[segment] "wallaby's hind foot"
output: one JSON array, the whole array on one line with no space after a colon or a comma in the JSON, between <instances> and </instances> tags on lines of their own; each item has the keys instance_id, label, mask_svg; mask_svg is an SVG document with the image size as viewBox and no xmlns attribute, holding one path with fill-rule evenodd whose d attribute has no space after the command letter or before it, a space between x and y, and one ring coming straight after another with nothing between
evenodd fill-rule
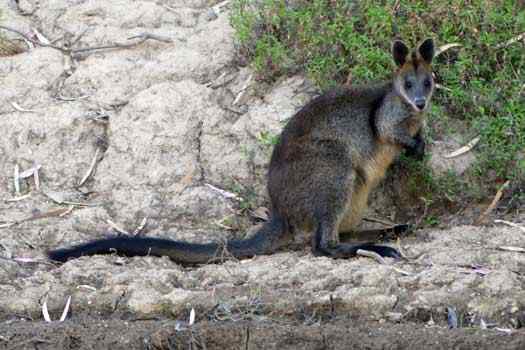
<instances>
[{"instance_id":1,"label":"wallaby's hind foot","mask_svg":"<svg viewBox=\"0 0 525 350\"><path fill-rule=\"evenodd\" d=\"M315 255L320 256L328 256L334 258L338 258L342 259L349 258L357 256L357 251L361 249L374 252L378 254L383 257L388 257L393 258L397 260L402 258L401 254L397 249L387 246L381 245L377 245L372 243L354 244L349 244L341 243L334 247L318 247L314 252Z\"/></svg>"}]
</instances>

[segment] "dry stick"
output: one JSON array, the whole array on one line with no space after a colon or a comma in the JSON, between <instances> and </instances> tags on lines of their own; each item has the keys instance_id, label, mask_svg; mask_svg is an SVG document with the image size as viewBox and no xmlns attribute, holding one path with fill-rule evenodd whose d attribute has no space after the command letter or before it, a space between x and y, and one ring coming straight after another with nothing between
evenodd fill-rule
<instances>
[{"instance_id":1,"label":"dry stick","mask_svg":"<svg viewBox=\"0 0 525 350\"><path fill-rule=\"evenodd\" d=\"M36 45L43 47L48 47L53 48L62 52L67 53L70 51L65 49L64 49L55 45L42 43L31 38L25 34L20 31L17 30L6 26L0 25L0 29L2 29L13 32L21 36L26 40Z\"/></svg>"},{"instance_id":2,"label":"dry stick","mask_svg":"<svg viewBox=\"0 0 525 350\"><path fill-rule=\"evenodd\" d=\"M39 111L27 109L23 108L15 102L11 102L11 104L13 107L15 109L20 112L31 113L36 113Z\"/></svg>"},{"instance_id":3,"label":"dry stick","mask_svg":"<svg viewBox=\"0 0 525 350\"><path fill-rule=\"evenodd\" d=\"M28 41L36 45L43 47L49 47L60 51L66 54L73 54L90 51L107 49L128 48L139 45L144 42L150 39L159 41L167 43L171 43L172 39L166 37L153 34L149 33L144 33L128 38L130 40L139 38L140 40L134 43L124 44L117 43L110 45L99 46L76 49L69 49L50 44L43 43L35 40L20 31L6 26L0 25L0 29L2 29L13 32L21 36Z\"/></svg>"},{"instance_id":4,"label":"dry stick","mask_svg":"<svg viewBox=\"0 0 525 350\"><path fill-rule=\"evenodd\" d=\"M92 174L97 162L99 152L99 148L97 148L94 156L90 165L89 169L81 180L78 185L79 187L83 185L88 179L91 175Z\"/></svg>"},{"instance_id":5,"label":"dry stick","mask_svg":"<svg viewBox=\"0 0 525 350\"><path fill-rule=\"evenodd\" d=\"M17 202L28 198L32 195L29 193L28 194L22 195L18 197L9 198L4 200L4 202L8 203L13 202Z\"/></svg>"},{"instance_id":6,"label":"dry stick","mask_svg":"<svg viewBox=\"0 0 525 350\"><path fill-rule=\"evenodd\" d=\"M124 44L116 43L111 45L107 45L101 46L76 49L70 50L74 54L89 51L109 49L128 48L136 46L150 39L159 41L167 43L171 43L172 39L166 37L153 34L149 33L144 33L128 38L128 40L131 40L139 38L140 40L134 43Z\"/></svg>"},{"instance_id":7,"label":"dry stick","mask_svg":"<svg viewBox=\"0 0 525 350\"><path fill-rule=\"evenodd\" d=\"M493 200L489 206L487 208L479 217L475 222L474 225L479 225L483 223L488 215L492 212L497 205L501 198L505 189L510 185L510 181L506 181L500 188L497 192Z\"/></svg>"},{"instance_id":8,"label":"dry stick","mask_svg":"<svg viewBox=\"0 0 525 350\"><path fill-rule=\"evenodd\" d=\"M35 186L36 191L40 191L40 184L39 171L39 167L36 167L34 171L33 175Z\"/></svg>"},{"instance_id":9,"label":"dry stick","mask_svg":"<svg viewBox=\"0 0 525 350\"><path fill-rule=\"evenodd\" d=\"M510 246L501 246L499 247L496 248L503 251L516 252L525 253L525 248Z\"/></svg>"},{"instance_id":10,"label":"dry stick","mask_svg":"<svg viewBox=\"0 0 525 350\"><path fill-rule=\"evenodd\" d=\"M148 217L144 217L143 219L137 228L133 231L132 235L135 236L139 236L146 225Z\"/></svg>"},{"instance_id":11,"label":"dry stick","mask_svg":"<svg viewBox=\"0 0 525 350\"><path fill-rule=\"evenodd\" d=\"M385 259L377 253L376 252L360 249L358 249L356 253L357 255L371 258L375 260L381 264L390 266L395 271L407 276L412 274L411 273L400 269L387 263Z\"/></svg>"},{"instance_id":12,"label":"dry stick","mask_svg":"<svg viewBox=\"0 0 525 350\"><path fill-rule=\"evenodd\" d=\"M519 225L515 223L503 220L494 220L495 223L501 223L512 227L517 228L520 230L525 233L525 227Z\"/></svg>"},{"instance_id":13,"label":"dry stick","mask_svg":"<svg viewBox=\"0 0 525 350\"><path fill-rule=\"evenodd\" d=\"M510 46L511 45L516 42L523 40L525 40L525 32L510 39L504 43L498 44L500 45L495 46L495 49L498 49Z\"/></svg>"},{"instance_id":14,"label":"dry stick","mask_svg":"<svg viewBox=\"0 0 525 350\"><path fill-rule=\"evenodd\" d=\"M128 235L129 237L130 233L129 232L125 230L120 227L115 223L111 220L109 219L105 221L112 227L110 228L112 228L116 231L122 234Z\"/></svg>"},{"instance_id":15,"label":"dry stick","mask_svg":"<svg viewBox=\"0 0 525 350\"><path fill-rule=\"evenodd\" d=\"M16 196L20 196L20 186L19 169L19 165L17 164L15 164L14 171L14 184L16 195Z\"/></svg>"}]
</instances>

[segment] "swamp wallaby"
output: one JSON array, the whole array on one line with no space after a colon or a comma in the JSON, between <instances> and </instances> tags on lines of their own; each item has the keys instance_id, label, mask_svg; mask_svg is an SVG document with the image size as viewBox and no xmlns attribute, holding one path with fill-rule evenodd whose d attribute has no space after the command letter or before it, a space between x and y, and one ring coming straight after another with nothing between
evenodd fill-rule
<instances>
[{"instance_id":1,"label":"swamp wallaby","mask_svg":"<svg viewBox=\"0 0 525 350\"><path fill-rule=\"evenodd\" d=\"M373 85L336 88L315 98L295 114L285 127L273 151L269 167L268 188L271 205L271 218L252 237L241 240L231 240L224 243L198 244L157 238L121 236L97 240L68 248L49 251L51 260L62 261L86 255L115 253L127 256L167 256L176 262L184 264L200 264L209 262L227 252L237 258L244 258L273 252L286 243L298 232L312 232L312 252L340 259L355 256L358 249L371 250L384 256L399 257L398 252L394 248L370 243L356 244L340 243L338 233L353 230L360 221L367 204L369 193L384 176L388 167L404 149L418 157L423 153L424 143L420 135L424 114L434 89L431 63L434 53L434 42L428 38L411 52L402 41L395 41L391 49L397 67L390 81Z\"/></svg>"}]
</instances>

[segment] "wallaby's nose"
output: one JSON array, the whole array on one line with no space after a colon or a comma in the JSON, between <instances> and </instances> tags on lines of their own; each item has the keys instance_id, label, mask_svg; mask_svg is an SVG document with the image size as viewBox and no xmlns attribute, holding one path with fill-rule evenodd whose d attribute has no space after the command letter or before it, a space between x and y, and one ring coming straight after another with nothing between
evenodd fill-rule
<instances>
[{"instance_id":1,"label":"wallaby's nose","mask_svg":"<svg viewBox=\"0 0 525 350\"><path fill-rule=\"evenodd\" d=\"M419 98L415 100L415 104L416 106L419 110L423 110L425 107L426 106L426 102L424 98Z\"/></svg>"}]
</instances>

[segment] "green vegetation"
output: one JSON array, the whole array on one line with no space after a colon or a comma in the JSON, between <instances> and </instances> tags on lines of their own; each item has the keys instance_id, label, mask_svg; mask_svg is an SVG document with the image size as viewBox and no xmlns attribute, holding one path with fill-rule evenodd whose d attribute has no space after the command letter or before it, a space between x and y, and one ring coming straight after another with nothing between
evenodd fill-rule
<instances>
[{"instance_id":1,"label":"green vegetation","mask_svg":"<svg viewBox=\"0 0 525 350\"><path fill-rule=\"evenodd\" d=\"M486 190L493 191L494 185L508 179L525 184L525 53L523 41L508 42L525 31L525 8L514 0L450 0L446 1L388 0L335 1L331 0L235 0L231 21L237 33L242 53L250 59L261 79L271 80L283 75L303 72L322 89L349 80L352 84L387 78L392 70L393 65L389 52L392 39L398 37L413 45L423 38L430 36L436 39L438 45L457 43L462 47L448 50L437 58L435 66L437 82L443 87L436 92L434 105L430 114L430 136L436 138L449 134L461 135L466 143L476 135L482 136L477 148L478 162L470 175L479 181ZM451 191L457 189L457 180L451 181L452 176L446 176L445 184L454 184Z\"/></svg>"}]
</instances>

